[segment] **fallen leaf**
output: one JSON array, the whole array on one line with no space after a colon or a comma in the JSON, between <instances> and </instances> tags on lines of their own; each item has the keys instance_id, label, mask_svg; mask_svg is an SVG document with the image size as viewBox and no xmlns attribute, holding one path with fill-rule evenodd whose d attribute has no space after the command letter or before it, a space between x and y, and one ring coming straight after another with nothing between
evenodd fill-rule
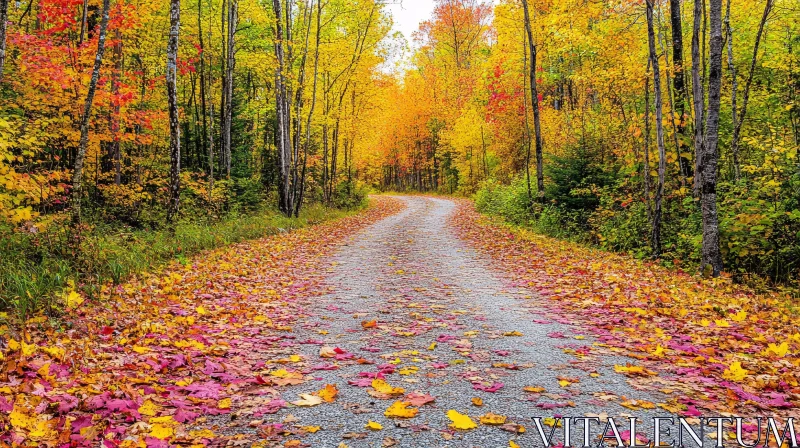
<instances>
[{"instance_id":1,"label":"fallen leaf","mask_svg":"<svg viewBox=\"0 0 800 448\"><path fill-rule=\"evenodd\" d=\"M448 426L454 429L465 430L473 429L477 427L477 424L467 415L462 414L454 410L449 410L447 413L447 417L453 422Z\"/></svg>"},{"instance_id":2,"label":"fallen leaf","mask_svg":"<svg viewBox=\"0 0 800 448\"><path fill-rule=\"evenodd\" d=\"M323 402L322 398L316 395L304 393L299 395L302 399L291 403L297 406L307 407L319 405Z\"/></svg>"},{"instance_id":3,"label":"fallen leaf","mask_svg":"<svg viewBox=\"0 0 800 448\"><path fill-rule=\"evenodd\" d=\"M480 417L480 423L486 425L501 425L505 423L507 418L506 416L496 414L489 412Z\"/></svg>"},{"instance_id":4,"label":"fallen leaf","mask_svg":"<svg viewBox=\"0 0 800 448\"><path fill-rule=\"evenodd\" d=\"M397 418L410 418L414 417L419 413L419 409L414 407L410 407L410 403L403 401L396 401L385 411L384 415L388 417Z\"/></svg>"}]
</instances>

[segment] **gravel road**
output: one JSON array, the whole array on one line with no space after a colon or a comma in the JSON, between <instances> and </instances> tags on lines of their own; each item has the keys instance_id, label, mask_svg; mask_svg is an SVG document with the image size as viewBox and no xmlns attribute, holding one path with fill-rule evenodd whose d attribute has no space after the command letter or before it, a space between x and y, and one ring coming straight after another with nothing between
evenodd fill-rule
<instances>
[{"instance_id":1,"label":"gravel road","mask_svg":"<svg viewBox=\"0 0 800 448\"><path fill-rule=\"evenodd\" d=\"M457 204L447 199L399 196L407 208L369 227L342 245L331 261L324 296L310 298L306 306L312 314L295 326L297 344L291 349L308 360L313 380L284 391L284 400L298 400L297 394L314 392L329 384L336 384L340 393L334 402L311 407L290 407L271 417L276 422L291 414L296 424L321 426L321 430L303 437L303 442L315 447L336 447L343 443L350 447L508 447L511 439L523 447L543 445L530 417L577 416L592 414L650 417L642 411L632 411L606 399L610 395L658 403L662 397L653 392L633 389L626 377L613 371L615 364L625 364L627 359L595 355L586 349L594 342L564 316L545 316L536 305L541 299L527 291L511 287L500 272L493 271L489 262L459 239L447 223ZM381 370L388 384L435 397L435 401L420 406L418 415L409 419L387 418L383 412L400 397L370 396L369 378ZM469 431L451 430L447 412L451 409L470 416L479 426ZM489 412L507 417L506 426L481 425L478 418ZM340 359L320 357L321 347L338 348ZM382 430L364 429L369 420L381 424ZM575 443L580 443L582 427L573 428ZM533 393L522 390L532 385L545 391ZM363 328L362 321L376 321L375 328ZM522 434L514 433L516 423L528 429ZM474 405L473 398L482 399L483 406Z\"/></svg>"}]
</instances>

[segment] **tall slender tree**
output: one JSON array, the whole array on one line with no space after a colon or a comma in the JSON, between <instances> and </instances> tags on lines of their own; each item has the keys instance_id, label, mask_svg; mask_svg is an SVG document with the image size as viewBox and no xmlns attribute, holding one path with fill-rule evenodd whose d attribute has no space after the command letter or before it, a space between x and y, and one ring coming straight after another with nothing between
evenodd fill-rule
<instances>
[{"instance_id":1,"label":"tall slender tree","mask_svg":"<svg viewBox=\"0 0 800 448\"><path fill-rule=\"evenodd\" d=\"M200 65L199 75L200 87L200 97L202 121L202 148L204 153L207 154L209 163L208 172L210 185L213 185L213 167L214 163L213 156L213 148L208 148L209 141L208 130L206 87L205 58L206 60L202 21L202 0L198 0L197 22L200 53L199 61ZM209 201L211 198L211 192L209 189Z\"/></svg>"},{"instance_id":2,"label":"tall slender tree","mask_svg":"<svg viewBox=\"0 0 800 448\"><path fill-rule=\"evenodd\" d=\"M167 223L172 223L179 209L180 195L180 128L177 93L177 64L178 42L180 27L180 0L170 0L170 29L167 48L167 64L166 79L168 102L170 141L169 149L170 155L169 203L167 210Z\"/></svg>"},{"instance_id":3,"label":"tall slender tree","mask_svg":"<svg viewBox=\"0 0 800 448\"><path fill-rule=\"evenodd\" d=\"M701 34L701 24L703 21L704 11L704 0L694 0L693 19L693 28L691 44L692 66L692 88L694 115L694 141L695 163L694 184L695 196L700 197L702 193L700 188L701 182L699 171L703 151L704 127L704 117L705 103L704 94L705 69L701 72L701 67L702 59L700 46Z\"/></svg>"},{"instance_id":4,"label":"tall slender tree","mask_svg":"<svg viewBox=\"0 0 800 448\"><path fill-rule=\"evenodd\" d=\"M295 216L298 217L302 204L305 191L305 178L310 141L311 141L311 123L316 103L319 60L319 53L321 34L322 0L317 0L317 10L315 40L314 69L313 76L312 97L306 123L305 141L303 151L303 163L301 175L301 182L294 212ZM312 0L308 8L313 11L313 0Z\"/></svg>"},{"instance_id":5,"label":"tall slender tree","mask_svg":"<svg viewBox=\"0 0 800 448\"><path fill-rule=\"evenodd\" d=\"M112 99L110 122L110 129L112 141L109 146L111 159L113 164L114 176L114 184L118 186L121 185L121 167L122 159L119 131L120 133L120 107L118 99L121 80L120 79L123 68L123 57L122 53L123 45L122 37L120 32L116 29L115 34L114 56L115 66L111 79Z\"/></svg>"},{"instance_id":6,"label":"tall slender tree","mask_svg":"<svg viewBox=\"0 0 800 448\"><path fill-rule=\"evenodd\" d=\"M531 152L531 144L528 108L528 94L527 83L525 73L523 76L523 111L524 123L523 142L525 149L525 175L528 201L530 206L533 205L534 198L532 193L530 172ZM523 37L523 71L526 71L528 67L528 54L527 33Z\"/></svg>"},{"instance_id":7,"label":"tall slender tree","mask_svg":"<svg viewBox=\"0 0 800 448\"><path fill-rule=\"evenodd\" d=\"M8 6L9 0L0 0L0 81L2 81L4 68L6 57L6 52L8 13Z\"/></svg>"},{"instance_id":8,"label":"tall slender tree","mask_svg":"<svg viewBox=\"0 0 800 448\"><path fill-rule=\"evenodd\" d=\"M224 167L226 177L230 179L232 154L231 145L231 130L233 107L233 91L236 47L235 46L235 35L238 25L238 0L228 0L227 31L227 35L225 56L226 62L224 67L223 92L224 99L223 104L224 107L221 134L222 132L222 150L224 154L225 165Z\"/></svg>"},{"instance_id":9,"label":"tall slender tree","mask_svg":"<svg viewBox=\"0 0 800 448\"><path fill-rule=\"evenodd\" d=\"M276 126L276 146L278 154L279 176L279 209L288 216L292 216L292 201L290 196L291 178L291 136L290 111L288 99L290 94L288 85L287 72L289 66L285 47L289 45L288 38L289 29L285 32L283 24L284 16L282 12L282 0L273 0L273 12L275 17L274 30L275 43L274 50L277 64L275 71ZM288 24L292 23L287 20Z\"/></svg>"},{"instance_id":10,"label":"tall slender tree","mask_svg":"<svg viewBox=\"0 0 800 448\"><path fill-rule=\"evenodd\" d=\"M654 0L646 0L646 14L650 63L653 69L653 86L657 145L659 157L658 172L658 182L655 191L654 211L652 219L652 236L653 256L658 258L661 254L661 230L662 208L666 170L666 156L663 127L663 113L660 70L656 48L653 21L653 6Z\"/></svg>"},{"instance_id":11,"label":"tall slender tree","mask_svg":"<svg viewBox=\"0 0 800 448\"><path fill-rule=\"evenodd\" d=\"M727 0L726 5L726 12L724 20L725 32L725 36L727 43L727 57L728 69L731 79L731 106L732 122L735 130L737 122L737 104L738 82L736 68L733 57L733 34L730 21L731 5L731 0ZM738 147L735 135L731 145L732 158L734 175L735 180L739 181L739 166Z\"/></svg>"},{"instance_id":12,"label":"tall slender tree","mask_svg":"<svg viewBox=\"0 0 800 448\"><path fill-rule=\"evenodd\" d=\"M678 116L678 120L676 124L676 132L678 135L678 151L680 170L681 175L685 178L689 176L690 172L690 159L684 155L688 152L688 143L686 116L686 103L688 98L686 86L686 80L684 67L683 46L683 32L681 10L681 0L670 0L670 19L672 31L672 60L674 100L674 108L675 112Z\"/></svg>"},{"instance_id":13,"label":"tall slender tree","mask_svg":"<svg viewBox=\"0 0 800 448\"><path fill-rule=\"evenodd\" d=\"M709 7L709 23L710 27L709 48L708 108L706 117L704 142L699 167L699 174L701 181L701 205L703 221L702 260L703 272L714 277L719 276L723 267L719 237L719 225L717 211L717 177L718 149L721 91L723 42L722 29L722 0L710 0Z\"/></svg>"},{"instance_id":14,"label":"tall slender tree","mask_svg":"<svg viewBox=\"0 0 800 448\"><path fill-rule=\"evenodd\" d=\"M540 200L544 198L544 184L543 161L542 137L541 133L539 99L536 79L537 49L533 37L528 4L528 0L522 0L527 38L530 57L529 78L529 83L534 125L536 162L537 166L537 189Z\"/></svg>"},{"instance_id":15,"label":"tall slender tree","mask_svg":"<svg viewBox=\"0 0 800 448\"><path fill-rule=\"evenodd\" d=\"M773 0L766 0L765 6L756 36L751 62L748 75L743 92L741 111L736 112L736 83L735 72L732 68L733 66L732 45L731 41L733 37L730 27L729 14L730 16L730 3L728 3L726 14L726 27L729 41L728 46L728 61L732 71L733 82L732 101L733 120L734 126L731 144L731 150L733 158L735 179L738 181L740 176L739 147L741 130L746 116L750 90L751 88L758 56L758 52L764 29L774 2Z\"/></svg>"},{"instance_id":16,"label":"tall slender tree","mask_svg":"<svg viewBox=\"0 0 800 448\"><path fill-rule=\"evenodd\" d=\"M72 219L74 224L80 224L81 218L81 204L83 193L83 168L88 144L89 124L94 99L102 65L105 48L106 35L109 17L110 0L103 0L100 29L98 36L98 46L91 77L84 106L84 111L81 118L80 129L80 141L78 150L76 156L72 184L73 182L71 199L72 203Z\"/></svg>"}]
</instances>

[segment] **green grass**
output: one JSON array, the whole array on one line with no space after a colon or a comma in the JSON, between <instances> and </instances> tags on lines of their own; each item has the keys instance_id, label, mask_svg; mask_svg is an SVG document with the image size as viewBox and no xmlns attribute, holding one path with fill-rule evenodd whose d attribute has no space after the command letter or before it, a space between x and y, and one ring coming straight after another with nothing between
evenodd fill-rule
<instances>
[{"instance_id":1,"label":"green grass","mask_svg":"<svg viewBox=\"0 0 800 448\"><path fill-rule=\"evenodd\" d=\"M145 231L101 225L96 226L82 236L81 253L77 258L67 253L68 229L55 227L39 234L0 232L0 310L11 321L21 322L38 311L56 314L60 311L57 298L68 284L74 284L92 299L103 284L110 283L118 284L134 274L157 269L174 260L186 264L191 256L202 251L254 239L343 217L354 212L326 208L318 204L305 207L299 218L288 218L274 210L270 209L247 215L231 215L219 220L186 221L176 224L174 232L166 229Z\"/></svg>"}]
</instances>

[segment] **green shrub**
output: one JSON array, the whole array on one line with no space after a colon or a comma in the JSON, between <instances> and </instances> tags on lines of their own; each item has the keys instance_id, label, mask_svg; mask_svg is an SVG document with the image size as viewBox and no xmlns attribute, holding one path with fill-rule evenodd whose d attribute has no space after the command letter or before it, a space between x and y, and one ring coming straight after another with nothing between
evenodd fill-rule
<instances>
[{"instance_id":1,"label":"green shrub","mask_svg":"<svg viewBox=\"0 0 800 448\"><path fill-rule=\"evenodd\" d=\"M337 184L333 194L332 201L334 207L341 209L351 210L355 209L362 208L366 205L369 188L364 184L353 181L345 181Z\"/></svg>"},{"instance_id":2,"label":"green shrub","mask_svg":"<svg viewBox=\"0 0 800 448\"><path fill-rule=\"evenodd\" d=\"M489 180L483 183L474 196L477 209L483 213L498 216L511 223L519 225L528 225L533 216L531 212L531 203L527 188L527 181L523 178L517 178L509 185L502 185L494 180Z\"/></svg>"},{"instance_id":3,"label":"green shrub","mask_svg":"<svg viewBox=\"0 0 800 448\"><path fill-rule=\"evenodd\" d=\"M600 205L600 197L604 189L616 183L616 169L611 165L604 163L601 144L597 144L591 140L587 140L565 149L565 154L560 156L551 156L544 167L549 181L545 184L546 200L558 205L567 210L579 210L592 211Z\"/></svg>"}]
</instances>

